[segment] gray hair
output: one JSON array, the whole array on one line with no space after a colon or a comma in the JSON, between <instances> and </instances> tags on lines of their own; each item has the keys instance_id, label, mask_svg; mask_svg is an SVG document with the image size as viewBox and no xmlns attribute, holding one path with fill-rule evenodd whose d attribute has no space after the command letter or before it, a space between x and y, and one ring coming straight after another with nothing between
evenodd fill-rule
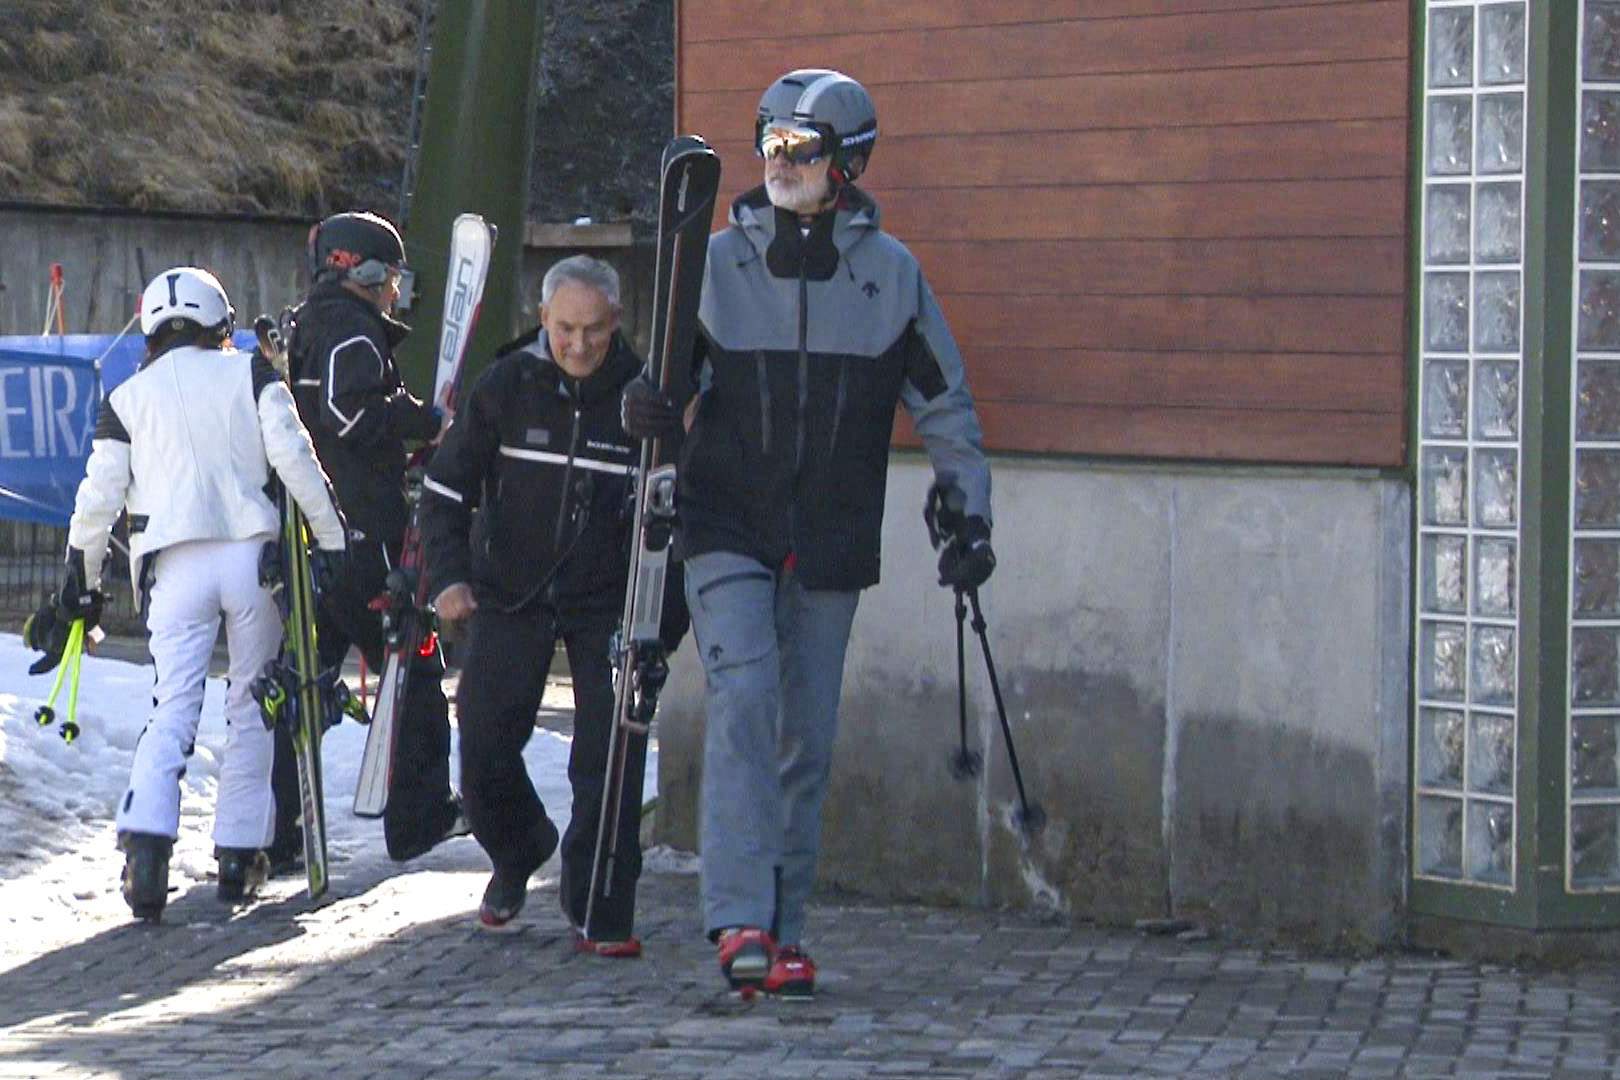
<instances>
[{"instance_id":1,"label":"gray hair","mask_svg":"<svg viewBox=\"0 0 1620 1080\"><path fill-rule=\"evenodd\" d=\"M584 254L579 254L560 260L549 269L543 278L541 290L541 301L543 305L550 303L559 287L566 282L575 282L598 290L616 310L620 307L620 279L614 268L605 262Z\"/></svg>"}]
</instances>

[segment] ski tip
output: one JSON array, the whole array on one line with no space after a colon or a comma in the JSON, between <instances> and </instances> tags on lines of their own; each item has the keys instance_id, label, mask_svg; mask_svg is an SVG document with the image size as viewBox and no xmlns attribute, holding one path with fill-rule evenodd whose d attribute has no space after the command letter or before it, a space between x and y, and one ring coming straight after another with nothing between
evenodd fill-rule
<instances>
[{"instance_id":1,"label":"ski tip","mask_svg":"<svg viewBox=\"0 0 1620 1080\"><path fill-rule=\"evenodd\" d=\"M276 359L282 351L284 340L279 322L267 314L261 314L253 321L253 329L258 347L267 359Z\"/></svg>"},{"instance_id":2,"label":"ski tip","mask_svg":"<svg viewBox=\"0 0 1620 1080\"><path fill-rule=\"evenodd\" d=\"M464 212L457 215L452 224L452 235L464 227L472 227L487 232L492 246L498 239L498 228L495 224L488 221L480 214L472 212Z\"/></svg>"},{"instance_id":3,"label":"ski tip","mask_svg":"<svg viewBox=\"0 0 1620 1080\"><path fill-rule=\"evenodd\" d=\"M663 154L663 165L667 168L668 164L679 156L689 153L713 153L708 143L700 136L693 134L683 134L675 137L667 144Z\"/></svg>"}]
</instances>

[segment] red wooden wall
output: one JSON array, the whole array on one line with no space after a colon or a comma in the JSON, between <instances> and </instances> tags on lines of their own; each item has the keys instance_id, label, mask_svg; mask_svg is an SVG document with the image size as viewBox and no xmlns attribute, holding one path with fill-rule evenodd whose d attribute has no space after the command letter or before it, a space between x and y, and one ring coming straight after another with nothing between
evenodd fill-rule
<instances>
[{"instance_id":1,"label":"red wooden wall","mask_svg":"<svg viewBox=\"0 0 1620 1080\"><path fill-rule=\"evenodd\" d=\"M677 0L677 125L714 143L726 163L724 202L762 178L750 141L759 93L779 74L797 67L835 67L864 82L878 103L880 138L863 185L880 201L886 226L919 257L968 360L971 383L992 449L1138 457L1399 466L1406 455L1405 281L1409 10L1402 0Z\"/></svg>"}]
</instances>

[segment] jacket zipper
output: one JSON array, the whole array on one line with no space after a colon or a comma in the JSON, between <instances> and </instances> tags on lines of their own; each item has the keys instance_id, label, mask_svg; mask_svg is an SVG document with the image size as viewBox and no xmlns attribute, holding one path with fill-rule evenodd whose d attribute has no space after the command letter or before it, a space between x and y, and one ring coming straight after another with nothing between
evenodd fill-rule
<instances>
[{"instance_id":1,"label":"jacket zipper","mask_svg":"<svg viewBox=\"0 0 1620 1080\"><path fill-rule=\"evenodd\" d=\"M562 551L564 527L568 516L574 465L581 425L581 406L576 399L573 415L568 454L560 495L558 515L554 531L553 548L554 555Z\"/></svg>"},{"instance_id":2,"label":"jacket zipper","mask_svg":"<svg viewBox=\"0 0 1620 1080\"><path fill-rule=\"evenodd\" d=\"M770 450L772 428L771 417L771 399L765 355L763 350L756 350L756 369L759 392L761 415L762 453L768 455Z\"/></svg>"},{"instance_id":3,"label":"jacket zipper","mask_svg":"<svg viewBox=\"0 0 1620 1080\"><path fill-rule=\"evenodd\" d=\"M795 479L802 468L804 449L809 375L808 369L807 331L808 309L808 285L805 268L801 261L799 277L798 363L798 391L797 432L795 462Z\"/></svg>"},{"instance_id":4,"label":"jacket zipper","mask_svg":"<svg viewBox=\"0 0 1620 1080\"><path fill-rule=\"evenodd\" d=\"M806 437L806 420L808 389L808 361L807 338L808 308L808 285L805 266L801 260L799 275L798 364L798 383L797 426L794 470L789 503L789 534L788 538L789 558L793 557L796 548L797 534L797 497L799 477L802 471L804 448Z\"/></svg>"},{"instance_id":5,"label":"jacket zipper","mask_svg":"<svg viewBox=\"0 0 1620 1080\"><path fill-rule=\"evenodd\" d=\"M846 378L850 359L846 356L840 358L831 431L829 442L829 458L836 450L836 446L846 394Z\"/></svg>"}]
</instances>

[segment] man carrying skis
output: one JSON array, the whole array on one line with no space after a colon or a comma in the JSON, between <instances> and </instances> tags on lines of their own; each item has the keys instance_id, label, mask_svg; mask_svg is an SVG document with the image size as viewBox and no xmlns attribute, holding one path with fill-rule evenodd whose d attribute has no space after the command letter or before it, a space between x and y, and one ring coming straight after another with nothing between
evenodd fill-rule
<instances>
[{"instance_id":1,"label":"man carrying skis","mask_svg":"<svg viewBox=\"0 0 1620 1080\"><path fill-rule=\"evenodd\" d=\"M407 391L394 363L393 350L410 329L390 316L406 259L402 239L389 221L368 212L351 212L334 215L316 226L310 241L314 286L297 313L288 355L295 398L320 460L330 476L350 529L350 557L344 574L322 590L316 638L322 667L336 666L354 644L374 671L381 671L383 644L381 616L369 606L384 590L388 571L397 564L408 517L404 480L407 440L436 440L447 420ZM384 824L385 844L390 857L401 862L421 855L443 839L466 832L449 779L450 729L438 654L412 659ZM300 851L297 783L291 739L278 731L275 779L277 822L272 856L280 868L290 866Z\"/></svg>"},{"instance_id":2,"label":"man carrying skis","mask_svg":"<svg viewBox=\"0 0 1620 1080\"><path fill-rule=\"evenodd\" d=\"M782 77L763 94L754 143L764 162L764 184L734 201L728 229L711 237L701 303L700 338L694 356L698 391L679 465L677 554L685 560L687 600L707 680L707 717L701 814L702 896L706 929L718 945L720 968L735 989L803 997L814 993L815 968L802 946L805 904L813 883L846 647L860 591L877 582L889 442L896 403L904 402L928 451L938 484L962 489L967 521L940 558L941 583L981 585L995 565L990 546L990 477L960 355L914 256L880 229L878 207L853 181L864 171L878 134L874 104L861 84L833 70L799 70ZM637 438L679 432L684 410L645 380L636 380L624 398L625 429Z\"/></svg>"},{"instance_id":3,"label":"man carrying skis","mask_svg":"<svg viewBox=\"0 0 1620 1080\"><path fill-rule=\"evenodd\" d=\"M470 825L494 865L478 914L483 926L502 928L522 910L529 879L556 849L559 837L526 772L521 752L531 736L556 642L566 646L576 703L569 772L573 796L570 824L562 841L561 903L583 950L611 956L638 956L641 947L633 936L634 895L640 867L638 828L647 738L631 736L619 836L623 857L617 862L611 900L600 907L596 940L582 937L615 703L610 650L626 585L630 521L627 509L637 449L619 425L620 394L642 363L619 333L619 278L611 266L583 255L559 261L542 281L541 327L502 352L473 386L423 482L422 525L438 618L447 624L471 620L458 694L463 796ZM664 637L672 648L684 630L683 609L671 609Z\"/></svg>"},{"instance_id":4,"label":"man carrying skis","mask_svg":"<svg viewBox=\"0 0 1620 1080\"><path fill-rule=\"evenodd\" d=\"M220 899L234 902L251 896L270 868L263 849L271 840L275 814L271 790L272 739L249 687L279 650L283 625L274 597L260 581L261 554L279 530L279 513L264 491L272 469L303 511L320 548L314 560L325 571L341 561L346 531L284 380L261 355L238 352L229 345L235 314L220 283L207 271L183 266L159 274L142 294L139 316L148 351L139 371L110 393L101 408L69 530L68 567L58 601L33 616L29 636L60 658L62 640L49 630L83 617L91 629L101 610L100 582L111 527L128 506L131 565L138 602L147 615L156 678L151 718L135 750L130 785L116 813L119 844L126 854L122 893L137 917L158 920L166 903L169 855L178 832L181 779L197 733L209 660L223 617L229 651L227 737L214 826Z\"/></svg>"}]
</instances>

